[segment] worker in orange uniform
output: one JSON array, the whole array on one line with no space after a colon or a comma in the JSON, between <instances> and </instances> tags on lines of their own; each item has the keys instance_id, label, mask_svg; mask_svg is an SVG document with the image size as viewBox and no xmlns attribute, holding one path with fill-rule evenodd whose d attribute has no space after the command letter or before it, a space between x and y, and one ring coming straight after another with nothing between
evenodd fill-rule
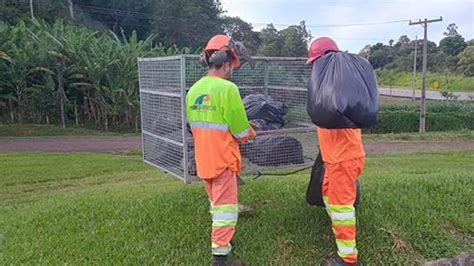
<instances>
[{"instance_id":1,"label":"worker in orange uniform","mask_svg":"<svg viewBox=\"0 0 474 266\"><path fill-rule=\"evenodd\" d=\"M208 73L191 87L186 98L187 117L191 127L195 146L195 156L198 176L202 179L211 203L210 211L212 215L212 265L244 265L241 261L228 258L232 248L231 241L234 235L238 217L238 178L241 168L241 156L239 148L239 142L245 142L254 137L256 133L249 123L240 95L238 87L229 80L234 68L240 67L240 61L232 44L232 40L227 35L217 35L210 39L200 57L201 63L208 67Z\"/></svg>"},{"instance_id":2,"label":"worker in orange uniform","mask_svg":"<svg viewBox=\"0 0 474 266\"><path fill-rule=\"evenodd\" d=\"M323 199L328 213L332 222L332 228L335 235L338 250L337 257L328 261L326 265L355 265L358 258L358 252L356 248L356 218L354 205L356 198L356 181L363 169L365 161L365 154L362 142L361 129L354 128L332 129L326 129L317 127L320 148L325 168L325 173L323 181ZM307 64L312 64L327 53L339 51L337 44L331 39L326 37L315 39L309 50Z\"/></svg>"}]
</instances>

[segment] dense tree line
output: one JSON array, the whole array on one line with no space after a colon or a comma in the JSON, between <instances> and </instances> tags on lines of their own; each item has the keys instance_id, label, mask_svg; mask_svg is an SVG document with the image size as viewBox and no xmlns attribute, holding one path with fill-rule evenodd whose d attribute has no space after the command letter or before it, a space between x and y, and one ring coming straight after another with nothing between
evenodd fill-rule
<instances>
[{"instance_id":1,"label":"dense tree line","mask_svg":"<svg viewBox=\"0 0 474 266\"><path fill-rule=\"evenodd\" d=\"M430 71L441 73L460 74L471 77L474 76L474 40L466 41L458 32L458 27L454 24L450 24L444 33L445 37L440 42L438 47L434 42L428 41L428 66ZM415 47L416 45L418 50L416 61L417 68L421 70L423 40L411 40L405 34L399 38L397 42L390 40L388 44L378 43L374 45L368 45L359 53L369 59L375 68L379 68L388 69L401 72L408 72L413 70Z\"/></svg>"},{"instance_id":2,"label":"dense tree line","mask_svg":"<svg viewBox=\"0 0 474 266\"><path fill-rule=\"evenodd\" d=\"M166 46L170 46L195 48L202 47L207 40L215 34L224 32L239 40L245 41L254 55L305 56L307 43L311 37L306 28L304 22L278 31L271 24L261 32L254 31L252 25L237 17L226 16L220 0L170 0L166 1L148 0L137 1L131 0L112 0L108 1L96 0L33 0L35 18L51 23L58 19L73 21L77 24L98 30L110 30L118 34L124 33L128 36L133 32L137 32L139 38L144 39L153 34L155 42L159 42ZM10 24L15 24L19 21L30 18L30 0L0 0L0 20ZM279 44L274 46L273 41Z\"/></svg>"}]
</instances>

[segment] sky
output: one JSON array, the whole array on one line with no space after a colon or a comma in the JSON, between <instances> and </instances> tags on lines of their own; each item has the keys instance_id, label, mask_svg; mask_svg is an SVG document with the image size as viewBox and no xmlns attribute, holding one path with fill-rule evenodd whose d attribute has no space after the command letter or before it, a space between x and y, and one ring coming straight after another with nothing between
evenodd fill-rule
<instances>
[{"instance_id":1,"label":"sky","mask_svg":"<svg viewBox=\"0 0 474 266\"><path fill-rule=\"evenodd\" d=\"M422 25L409 26L408 20L416 21L427 18L432 20L443 16L443 21L429 24L428 39L437 43L444 37L443 33L450 23L455 23L459 27L458 32L467 40L474 39L474 0L418 0L414 1L400 0L385 1L381 0L324 0L320 1L311 0L221 0L224 8L229 16L237 16L252 24L255 30L259 31L269 23L273 23L277 29L282 29L290 25L297 25L300 21L304 20L313 37L327 36L332 38L337 42L340 49L358 53L366 44L374 44L378 42L388 43L391 38L396 42L401 35L406 35L411 39L419 38L423 38L423 29ZM339 26L351 24L363 24L368 23L372 25L348 26ZM370 23L385 23L374 25Z\"/></svg>"}]
</instances>

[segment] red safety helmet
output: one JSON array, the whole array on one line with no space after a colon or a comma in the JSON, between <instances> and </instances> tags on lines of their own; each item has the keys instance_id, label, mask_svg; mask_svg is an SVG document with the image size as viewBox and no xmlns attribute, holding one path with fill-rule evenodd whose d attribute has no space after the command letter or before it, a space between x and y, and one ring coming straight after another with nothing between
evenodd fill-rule
<instances>
[{"instance_id":1,"label":"red safety helmet","mask_svg":"<svg viewBox=\"0 0 474 266\"><path fill-rule=\"evenodd\" d=\"M330 38L326 37L320 37L312 42L311 46L308 52L308 59L306 63L307 64L309 64L313 62L317 59L324 55L328 52L332 51L336 52L340 50L335 42L335 41Z\"/></svg>"},{"instance_id":2,"label":"red safety helmet","mask_svg":"<svg viewBox=\"0 0 474 266\"><path fill-rule=\"evenodd\" d=\"M216 35L209 40L204 50L207 51L217 50L218 51L230 51L231 53L232 60L232 64L234 68L239 68L241 63L239 58L234 48L233 42L229 36L220 34L221 35Z\"/></svg>"}]
</instances>

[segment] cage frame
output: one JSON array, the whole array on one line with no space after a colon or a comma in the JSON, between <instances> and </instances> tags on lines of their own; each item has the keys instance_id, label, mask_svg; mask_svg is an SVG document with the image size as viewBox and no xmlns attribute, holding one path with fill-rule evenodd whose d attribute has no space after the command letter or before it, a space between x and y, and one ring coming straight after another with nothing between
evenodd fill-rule
<instances>
[{"instance_id":1,"label":"cage frame","mask_svg":"<svg viewBox=\"0 0 474 266\"><path fill-rule=\"evenodd\" d=\"M197 60L200 56L196 55L183 54L163 57L156 57L138 58L139 78L140 109L141 125L142 133L143 161L148 164L187 183L192 183L198 179L189 173L190 162L189 161L189 145L192 140L187 131L186 99L186 95L189 88L186 73L188 61ZM148 94L170 97L180 98L181 128L181 142L157 135L146 130L144 117L145 111L142 96ZM164 91L155 91L144 88L144 77L140 71L141 65L151 62L164 62L166 61L179 61L179 93L168 92ZM152 162L146 158L145 135L147 135L172 144L182 148L182 167L183 171L181 175L162 165ZM270 85L270 62L274 61L281 62L301 62L304 66L307 58L297 57L254 57L253 59L259 62L264 62L263 87L263 95L270 95L270 89L283 89ZM305 123L298 127L294 128L284 128L275 130L259 132L259 136L266 135L275 135L286 134L315 132L316 127L310 123ZM294 87L284 86L285 90L290 91L306 92L308 87ZM275 170L280 169L293 168L301 166L308 166L308 162L301 165L281 166L270 168ZM245 86L239 86L239 89L245 89Z\"/></svg>"}]
</instances>

